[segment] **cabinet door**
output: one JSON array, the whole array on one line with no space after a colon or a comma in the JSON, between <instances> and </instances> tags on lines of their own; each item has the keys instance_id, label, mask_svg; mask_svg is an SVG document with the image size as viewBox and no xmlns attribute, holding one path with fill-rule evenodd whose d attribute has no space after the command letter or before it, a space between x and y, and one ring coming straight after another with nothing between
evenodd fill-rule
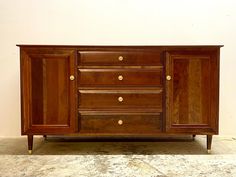
<instances>
[{"instance_id":1,"label":"cabinet door","mask_svg":"<svg viewBox=\"0 0 236 177\"><path fill-rule=\"evenodd\" d=\"M21 50L21 80L22 126L22 134L58 134L71 133L75 131L76 119L77 96L76 89L76 79L75 79L77 70L76 59L76 52L72 49L42 48L32 47L34 48L23 47Z\"/></svg>"},{"instance_id":2,"label":"cabinet door","mask_svg":"<svg viewBox=\"0 0 236 177\"><path fill-rule=\"evenodd\" d=\"M218 125L219 81L219 56L218 49L214 51L182 52L167 52L166 55L166 116L166 128L167 132L173 132L192 133L203 134L205 133L218 134Z\"/></svg>"}]
</instances>

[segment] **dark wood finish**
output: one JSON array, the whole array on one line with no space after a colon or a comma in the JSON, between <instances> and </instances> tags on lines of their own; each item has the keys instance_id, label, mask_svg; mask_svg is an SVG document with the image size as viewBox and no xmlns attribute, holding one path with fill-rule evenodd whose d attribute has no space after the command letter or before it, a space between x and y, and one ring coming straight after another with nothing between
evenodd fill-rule
<instances>
[{"instance_id":1,"label":"dark wood finish","mask_svg":"<svg viewBox=\"0 0 236 177\"><path fill-rule=\"evenodd\" d=\"M118 134L116 133L127 134L135 134L156 133L161 132L161 118L159 114L149 115L119 115L119 113L116 114L118 115L84 115L80 116L81 118L80 133L95 133L93 134L100 133L113 133ZM119 121L123 121L122 122L120 126Z\"/></svg>"},{"instance_id":2,"label":"dark wood finish","mask_svg":"<svg viewBox=\"0 0 236 177\"><path fill-rule=\"evenodd\" d=\"M137 51L139 50L133 51L123 51L125 50L119 51L106 51L102 50L100 51L96 50L94 51L79 51L79 65L86 66L91 66L89 65L96 66L100 66L105 65L103 66L117 65L124 66L122 65L135 66L144 66L142 65L148 66L146 65L155 66L162 66L163 64L160 51L159 52L153 51L149 52L145 51ZM118 57L122 57L121 61Z\"/></svg>"},{"instance_id":3,"label":"dark wood finish","mask_svg":"<svg viewBox=\"0 0 236 177\"><path fill-rule=\"evenodd\" d=\"M28 150L31 151L32 151L33 147L33 135L27 135L28 141Z\"/></svg>"},{"instance_id":4,"label":"dark wood finish","mask_svg":"<svg viewBox=\"0 0 236 177\"><path fill-rule=\"evenodd\" d=\"M79 75L78 84L80 87L97 86L116 86L114 87L121 86L143 86L141 85L148 86L161 86L162 84L162 69L79 69ZM119 80L118 76L122 76L124 78L121 80Z\"/></svg>"},{"instance_id":5,"label":"dark wood finish","mask_svg":"<svg viewBox=\"0 0 236 177\"><path fill-rule=\"evenodd\" d=\"M106 136L111 137L116 136L127 137L154 137L164 135L173 135L184 134L194 136L200 134L207 135L207 149L211 149L212 135L218 134L219 102L219 70L220 46L94 46L68 46L20 45L21 59L21 101L22 135L28 135L29 150L32 150L33 135L48 135L53 134L58 135L67 134L79 136ZM70 80L70 75L74 75L75 79ZM167 80L165 76L169 76L172 78ZM121 126L117 123L122 120ZM120 75L123 79L117 79ZM120 55L124 58L119 59ZM119 101L120 96L123 100Z\"/></svg>"},{"instance_id":6,"label":"dark wood finish","mask_svg":"<svg viewBox=\"0 0 236 177\"><path fill-rule=\"evenodd\" d=\"M76 80L72 81L69 80L70 75L77 75L76 62L76 51L72 49L61 50L44 48L39 50L28 48L21 48L21 84L22 106L22 134L34 133L35 134L45 134L71 133L75 131L76 119L77 101L77 84Z\"/></svg>"},{"instance_id":7,"label":"dark wood finish","mask_svg":"<svg viewBox=\"0 0 236 177\"><path fill-rule=\"evenodd\" d=\"M190 52L179 51L175 52L167 52L166 57L166 66L168 66L165 74L173 77L170 81L166 81L167 97L166 107L167 113L166 119L167 123L167 131L172 132L195 132L204 131L213 133L213 134L218 132L217 117L218 111L216 96L217 95L216 91L218 87L218 82L219 78L215 73L218 67L217 57L215 53L209 52Z\"/></svg>"},{"instance_id":8,"label":"dark wood finish","mask_svg":"<svg viewBox=\"0 0 236 177\"><path fill-rule=\"evenodd\" d=\"M207 135L207 150L211 150L212 141L212 137L214 136L211 135Z\"/></svg>"},{"instance_id":9,"label":"dark wood finish","mask_svg":"<svg viewBox=\"0 0 236 177\"><path fill-rule=\"evenodd\" d=\"M157 89L156 93L145 92L141 92L135 93L136 92L131 90L127 91L116 91L104 90L100 91L94 90L80 90L79 101L79 108L82 109L89 109L93 110L94 109L122 109L120 108L127 109L132 109L141 108L146 109L150 108L153 109L157 109L158 112L162 112L162 91ZM122 98L123 99L119 101L119 97L120 99Z\"/></svg>"}]
</instances>

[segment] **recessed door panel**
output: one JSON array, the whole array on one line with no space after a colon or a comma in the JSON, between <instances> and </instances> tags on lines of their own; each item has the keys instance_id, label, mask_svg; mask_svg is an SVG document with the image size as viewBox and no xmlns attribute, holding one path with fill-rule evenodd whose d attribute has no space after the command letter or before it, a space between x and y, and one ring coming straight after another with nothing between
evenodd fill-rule
<instances>
[{"instance_id":1,"label":"recessed door panel","mask_svg":"<svg viewBox=\"0 0 236 177\"><path fill-rule=\"evenodd\" d=\"M76 115L72 110L76 110L76 80L70 80L70 75L76 75L76 58L73 51L64 51L63 53L52 50L53 54L47 51L44 53L30 50L22 51L21 63L23 63L22 68L22 104L22 108L24 119L24 132L31 133L53 133L54 131L67 133L73 131L75 123L75 119ZM27 112L25 111L27 108Z\"/></svg>"},{"instance_id":2,"label":"recessed door panel","mask_svg":"<svg viewBox=\"0 0 236 177\"><path fill-rule=\"evenodd\" d=\"M167 130L170 131L189 132L193 132L197 130L212 132L216 131L217 127L216 122L217 117L217 113L211 112L217 110L217 104L213 103L214 100L217 95L218 82L217 59L215 56L210 53L203 53L199 52L198 54L188 52L188 53L181 52L177 53L173 52L174 53L169 52L166 56L166 77L171 77L166 80L166 105L167 109L166 113L167 121Z\"/></svg>"}]
</instances>

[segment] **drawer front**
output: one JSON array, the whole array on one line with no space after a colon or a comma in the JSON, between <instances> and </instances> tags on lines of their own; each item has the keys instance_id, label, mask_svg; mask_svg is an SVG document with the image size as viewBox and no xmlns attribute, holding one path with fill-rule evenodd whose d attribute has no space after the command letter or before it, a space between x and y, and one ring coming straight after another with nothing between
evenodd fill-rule
<instances>
[{"instance_id":1,"label":"drawer front","mask_svg":"<svg viewBox=\"0 0 236 177\"><path fill-rule=\"evenodd\" d=\"M79 64L82 65L101 65L105 66L109 65L134 65L132 66L141 65L160 66L164 65L162 63L161 56L160 52L156 51L157 52L153 52L131 51L79 51Z\"/></svg>"},{"instance_id":2,"label":"drawer front","mask_svg":"<svg viewBox=\"0 0 236 177\"><path fill-rule=\"evenodd\" d=\"M161 132L161 123L162 125L161 117L158 113L153 115L81 115L80 118L80 128L79 132L82 133L103 133L107 134L111 133L130 134L148 134Z\"/></svg>"},{"instance_id":3,"label":"drawer front","mask_svg":"<svg viewBox=\"0 0 236 177\"><path fill-rule=\"evenodd\" d=\"M79 69L79 74L78 85L81 86L161 86L162 84L162 69Z\"/></svg>"},{"instance_id":4,"label":"drawer front","mask_svg":"<svg viewBox=\"0 0 236 177\"><path fill-rule=\"evenodd\" d=\"M151 108L161 112L162 110L162 95L161 91L157 91L157 93L132 93L132 91L127 93L123 91L119 93L114 93L115 91L104 90L100 92L100 93L95 90L85 91L80 90L79 101L79 108L82 109L126 109L136 108L145 109Z\"/></svg>"}]
</instances>

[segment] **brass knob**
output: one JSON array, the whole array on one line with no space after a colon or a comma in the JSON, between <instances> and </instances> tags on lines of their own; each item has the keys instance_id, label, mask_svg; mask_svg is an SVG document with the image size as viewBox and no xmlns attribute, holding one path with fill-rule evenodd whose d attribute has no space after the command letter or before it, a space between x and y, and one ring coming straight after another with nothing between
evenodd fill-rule
<instances>
[{"instance_id":1,"label":"brass knob","mask_svg":"<svg viewBox=\"0 0 236 177\"><path fill-rule=\"evenodd\" d=\"M123 61L124 57L123 59L123 56L119 56L118 59L119 61Z\"/></svg>"},{"instance_id":2,"label":"brass knob","mask_svg":"<svg viewBox=\"0 0 236 177\"><path fill-rule=\"evenodd\" d=\"M118 97L118 101L121 102L123 102L123 97Z\"/></svg>"},{"instance_id":3,"label":"brass knob","mask_svg":"<svg viewBox=\"0 0 236 177\"><path fill-rule=\"evenodd\" d=\"M72 74L70 77L70 81L71 79L73 81L75 78L74 74L73 76Z\"/></svg>"},{"instance_id":4,"label":"brass knob","mask_svg":"<svg viewBox=\"0 0 236 177\"><path fill-rule=\"evenodd\" d=\"M121 80L119 81L123 80L123 76L121 75L119 75L118 78L118 80Z\"/></svg>"},{"instance_id":5,"label":"brass knob","mask_svg":"<svg viewBox=\"0 0 236 177\"><path fill-rule=\"evenodd\" d=\"M118 124L121 125L123 124L123 120L118 120Z\"/></svg>"},{"instance_id":6,"label":"brass knob","mask_svg":"<svg viewBox=\"0 0 236 177\"><path fill-rule=\"evenodd\" d=\"M171 76L169 75L167 75L166 78L166 80L169 80L167 81L171 80Z\"/></svg>"}]
</instances>

